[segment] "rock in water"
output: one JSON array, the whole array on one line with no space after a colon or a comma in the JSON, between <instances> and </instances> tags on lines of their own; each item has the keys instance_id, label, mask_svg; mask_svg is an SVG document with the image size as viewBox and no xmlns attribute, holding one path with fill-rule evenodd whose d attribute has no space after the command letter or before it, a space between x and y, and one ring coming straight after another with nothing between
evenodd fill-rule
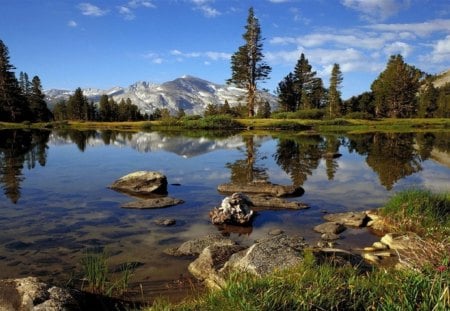
<instances>
[{"instance_id":1,"label":"rock in water","mask_svg":"<svg viewBox=\"0 0 450 311\"><path fill-rule=\"evenodd\" d=\"M250 208L252 204L248 197L241 193L233 193L232 195L223 199L221 206L210 211L209 215L213 224L226 224L224 223L233 224L244 225L250 223L252 217L254 213Z\"/></svg>"},{"instance_id":2,"label":"rock in water","mask_svg":"<svg viewBox=\"0 0 450 311\"><path fill-rule=\"evenodd\" d=\"M114 182L110 187L111 189L133 195L145 195L154 194L167 195L167 180L166 176L158 172L148 171L138 171L127 175L122 177Z\"/></svg>"}]
</instances>

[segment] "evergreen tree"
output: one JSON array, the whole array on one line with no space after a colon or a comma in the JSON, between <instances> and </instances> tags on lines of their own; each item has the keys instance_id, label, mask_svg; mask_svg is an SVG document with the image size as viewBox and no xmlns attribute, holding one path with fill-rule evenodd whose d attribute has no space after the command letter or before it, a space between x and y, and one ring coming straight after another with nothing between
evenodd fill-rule
<instances>
[{"instance_id":1,"label":"evergreen tree","mask_svg":"<svg viewBox=\"0 0 450 311\"><path fill-rule=\"evenodd\" d=\"M67 110L68 118L74 120L85 120L86 118L86 111L87 103L88 103L87 99L83 94L83 90L82 92L81 88L77 88L75 91L74 95L70 96L67 105Z\"/></svg>"},{"instance_id":2,"label":"evergreen tree","mask_svg":"<svg viewBox=\"0 0 450 311\"><path fill-rule=\"evenodd\" d=\"M341 109L341 94L340 89L343 79L339 64L334 63L330 79L330 83L328 95L329 115L330 118L334 118L340 115Z\"/></svg>"},{"instance_id":3,"label":"evergreen tree","mask_svg":"<svg viewBox=\"0 0 450 311\"><path fill-rule=\"evenodd\" d=\"M446 83L445 85L439 88L439 94L437 100L437 105L436 116L438 117L445 118L449 118L450 116L450 83Z\"/></svg>"},{"instance_id":4,"label":"evergreen tree","mask_svg":"<svg viewBox=\"0 0 450 311\"><path fill-rule=\"evenodd\" d=\"M51 120L51 113L48 108L45 100L45 96L42 91L41 81L38 76L34 76L31 83L31 88L30 92L28 96L29 105L32 116L32 121L45 122Z\"/></svg>"},{"instance_id":5,"label":"evergreen tree","mask_svg":"<svg viewBox=\"0 0 450 311\"><path fill-rule=\"evenodd\" d=\"M371 88L375 98L375 112L378 117L391 117L400 118L413 116L416 112L416 95L420 86L420 80L423 74L421 71L405 63L402 56L398 54L390 57L386 68L372 84Z\"/></svg>"},{"instance_id":6,"label":"evergreen tree","mask_svg":"<svg viewBox=\"0 0 450 311\"><path fill-rule=\"evenodd\" d=\"M110 117L111 113L111 109L109 99L107 95L101 95L99 103L99 119L102 121L108 121Z\"/></svg>"},{"instance_id":7,"label":"evergreen tree","mask_svg":"<svg viewBox=\"0 0 450 311\"><path fill-rule=\"evenodd\" d=\"M247 100L248 116L253 117L255 113L255 108L257 85L257 81L263 80L267 79L271 71L271 67L266 64L263 60L264 56L262 52L262 42L261 31L258 19L255 17L253 8L251 7L248 13L247 24L245 27L246 31L243 36L245 44L238 48L238 51L233 54L231 58L231 67L232 75L228 82L229 83L234 83L240 87L244 87L247 91Z\"/></svg>"},{"instance_id":8,"label":"evergreen tree","mask_svg":"<svg viewBox=\"0 0 450 311\"><path fill-rule=\"evenodd\" d=\"M257 115L255 115L259 118L269 118L271 114L271 108L270 104L266 99L258 104L258 108Z\"/></svg>"},{"instance_id":9,"label":"evergreen tree","mask_svg":"<svg viewBox=\"0 0 450 311\"><path fill-rule=\"evenodd\" d=\"M439 95L439 91L435 88L431 80L432 79L427 79L424 86L420 89L419 94L419 101L418 116L423 118L426 117L426 118L433 117L438 107L437 104L437 100Z\"/></svg>"},{"instance_id":10,"label":"evergreen tree","mask_svg":"<svg viewBox=\"0 0 450 311\"><path fill-rule=\"evenodd\" d=\"M22 72L22 70L19 75L19 86L21 90L23 95L28 96L29 96L31 92L32 84L29 80L28 74L26 72Z\"/></svg>"},{"instance_id":11,"label":"evergreen tree","mask_svg":"<svg viewBox=\"0 0 450 311\"><path fill-rule=\"evenodd\" d=\"M295 79L293 74L289 73L278 85L277 90L278 98L278 102L280 110L284 112L293 112L297 110L298 104L298 94L295 88Z\"/></svg>"},{"instance_id":12,"label":"evergreen tree","mask_svg":"<svg viewBox=\"0 0 450 311\"><path fill-rule=\"evenodd\" d=\"M15 67L9 63L9 52L7 46L0 39L0 120L5 121L20 122L29 118L29 111L27 102L25 97L23 96L18 82L13 71Z\"/></svg>"},{"instance_id":13,"label":"evergreen tree","mask_svg":"<svg viewBox=\"0 0 450 311\"><path fill-rule=\"evenodd\" d=\"M54 119L59 121L66 120L68 119L67 104L68 103L64 100L62 100L56 104L53 109L53 115Z\"/></svg>"},{"instance_id":14,"label":"evergreen tree","mask_svg":"<svg viewBox=\"0 0 450 311\"><path fill-rule=\"evenodd\" d=\"M305 57L304 53L301 53L300 57L294 69L294 88L297 94L298 98L298 108L306 109L317 108L318 104L316 96L318 91L321 91L320 87L322 83L321 79L316 77L316 72L312 71L312 67L309 63L308 59Z\"/></svg>"},{"instance_id":15,"label":"evergreen tree","mask_svg":"<svg viewBox=\"0 0 450 311\"><path fill-rule=\"evenodd\" d=\"M219 110L217 106L211 103L208 103L204 112L204 116L210 116L215 115L219 113Z\"/></svg>"}]
</instances>

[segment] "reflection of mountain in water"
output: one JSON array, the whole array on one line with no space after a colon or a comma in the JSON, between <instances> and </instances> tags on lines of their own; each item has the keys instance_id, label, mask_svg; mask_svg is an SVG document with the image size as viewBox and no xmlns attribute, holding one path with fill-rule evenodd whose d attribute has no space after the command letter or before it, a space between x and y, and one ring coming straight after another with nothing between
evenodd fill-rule
<instances>
[{"instance_id":1,"label":"reflection of mountain in water","mask_svg":"<svg viewBox=\"0 0 450 311\"><path fill-rule=\"evenodd\" d=\"M226 138L212 139L203 137L197 138L193 138L182 136L170 136L156 132L146 133L142 132L123 135L119 132L112 135L106 140L103 132L95 132L81 137L75 135L71 132L55 132L50 135L50 144L55 145L76 143L83 151L86 146L101 146L110 145L120 147L124 147L128 146L141 152L164 151L171 152L184 157L192 157L211 152L215 150L226 149L235 149L246 145L241 136L237 135ZM259 138L260 142L269 138ZM76 139L85 139L84 143Z\"/></svg>"}]
</instances>

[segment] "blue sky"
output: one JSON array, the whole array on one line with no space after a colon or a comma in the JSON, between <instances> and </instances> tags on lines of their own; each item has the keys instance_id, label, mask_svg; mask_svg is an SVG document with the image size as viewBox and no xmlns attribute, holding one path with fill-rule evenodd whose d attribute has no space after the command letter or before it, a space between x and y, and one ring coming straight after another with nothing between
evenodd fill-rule
<instances>
[{"instance_id":1,"label":"blue sky","mask_svg":"<svg viewBox=\"0 0 450 311\"><path fill-rule=\"evenodd\" d=\"M242 37L249 7L253 6L262 28L265 59L273 68L270 80L258 86L274 91L281 80L292 70L302 51L327 86L332 65L338 62L343 72L342 94L344 99L368 90L372 82L384 68L390 55L401 53L407 63L432 74L450 69L450 1L445 0L154 0L0 0L0 38L9 48L11 63L17 68L15 72L26 71L30 77L37 75L41 78L44 89L56 88L71 89L82 87L110 88L116 86L127 86L137 81L165 82L187 74L222 84L230 77L230 56L244 43Z\"/></svg>"}]
</instances>

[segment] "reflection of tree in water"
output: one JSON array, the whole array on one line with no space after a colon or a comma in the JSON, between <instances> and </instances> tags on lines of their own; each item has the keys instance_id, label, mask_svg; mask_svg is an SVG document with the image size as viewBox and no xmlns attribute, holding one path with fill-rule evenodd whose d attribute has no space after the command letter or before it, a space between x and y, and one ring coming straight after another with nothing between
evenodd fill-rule
<instances>
[{"instance_id":1,"label":"reflection of tree in water","mask_svg":"<svg viewBox=\"0 0 450 311\"><path fill-rule=\"evenodd\" d=\"M69 139L75 143L80 151L84 152L86 148L88 139L97 137L97 131L93 130L80 131L76 130L60 130L56 132L57 136L58 136L66 140L70 140Z\"/></svg>"},{"instance_id":2,"label":"reflection of tree in water","mask_svg":"<svg viewBox=\"0 0 450 311\"><path fill-rule=\"evenodd\" d=\"M422 170L421 163L422 159L419 153L414 147L414 134L410 133L374 133L365 135L351 136L351 141L349 147L349 151L356 150L358 153L367 155L366 162L378 175L381 183L387 190L391 190L394 184L399 180L405 177Z\"/></svg>"},{"instance_id":3,"label":"reflection of tree in water","mask_svg":"<svg viewBox=\"0 0 450 311\"><path fill-rule=\"evenodd\" d=\"M260 146L255 146L253 136L244 136L243 138L245 142L246 148L245 152L246 158L238 160L233 163L227 163L225 166L231 170L231 184L247 184L256 181L267 181L268 179L266 168L256 165L256 160L258 157L257 148Z\"/></svg>"},{"instance_id":4,"label":"reflection of tree in water","mask_svg":"<svg viewBox=\"0 0 450 311\"><path fill-rule=\"evenodd\" d=\"M306 136L293 139L280 139L278 143L276 153L274 156L277 164L290 176L294 186L301 186L318 166L322 155L323 146L324 141L322 137L314 135L315 136Z\"/></svg>"},{"instance_id":5,"label":"reflection of tree in water","mask_svg":"<svg viewBox=\"0 0 450 311\"><path fill-rule=\"evenodd\" d=\"M334 156L334 154L338 153L341 142L339 138L333 135L329 135L324 138L326 139L325 146L325 154L326 152L325 161L326 171L328 179L329 180L333 180L337 170L339 166L337 160Z\"/></svg>"},{"instance_id":6,"label":"reflection of tree in water","mask_svg":"<svg viewBox=\"0 0 450 311\"><path fill-rule=\"evenodd\" d=\"M45 167L47 157L46 150L48 149L47 144L49 137L49 131L34 131L12 130L0 130L0 183L5 194L14 204L17 203L20 197L20 184L24 179L22 174L22 170L26 162L28 169L35 168L36 162Z\"/></svg>"}]
</instances>

